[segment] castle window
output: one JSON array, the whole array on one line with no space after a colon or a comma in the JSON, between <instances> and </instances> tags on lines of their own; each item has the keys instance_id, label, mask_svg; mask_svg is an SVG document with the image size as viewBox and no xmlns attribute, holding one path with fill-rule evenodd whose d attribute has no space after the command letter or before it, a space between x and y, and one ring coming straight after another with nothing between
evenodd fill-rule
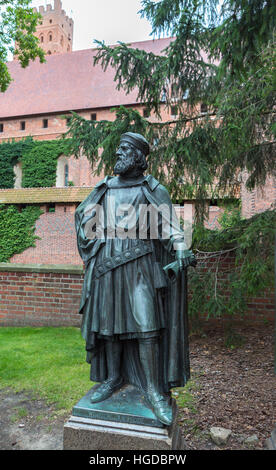
<instances>
[{"instance_id":1,"label":"castle window","mask_svg":"<svg viewBox=\"0 0 276 470\"><path fill-rule=\"evenodd\" d=\"M50 18L49 23L52 23L52 19L51 20Z\"/></svg>"},{"instance_id":2,"label":"castle window","mask_svg":"<svg viewBox=\"0 0 276 470\"><path fill-rule=\"evenodd\" d=\"M51 213L55 212L55 204L53 203L49 204L47 204L46 207L46 212L51 212L49 213L53 212Z\"/></svg>"},{"instance_id":3,"label":"castle window","mask_svg":"<svg viewBox=\"0 0 276 470\"><path fill-rule=\"evenodd\" d=\"M21 213L23 210L27 208L27 205L25 204L20 204L16 207L18 207L18 211Z\"/></svg>"},{"instance_id":4,"label":"castle window","mask_svg":"<svg viewBox=\"0 0 276 470\"><path fill-rule=\"evenodd\" d=\"M165 88L162 89L161 98L161 102L166 102L167 98L167 92Z\"/></svg>"},{"instance_id":5,"label":"castle window","mask_svg":"<svg viewBox=\"0 0 276 470\"><path fill-rule=\"evenodd\" d=\"M25 121L21 121L20 124L20 130L24 131L26 127L26 125Z\"/></svg>"},{"instance_id":6,"label":"castle window","mask_svg":"<svg viewBox=\"0 0 276 470\"><path fill-rule=\"evenodd\" d=\"M18 162L13 168L14 173L15 177L14 186L15 189L23 187L22 186L22 166L21 162Z\"/></svg>"},{"instance_id":7,"label":"castle window","mask_svg":"<svg viewBox=\"0 0 276 470\"><path fill-rule=\"evenodd\" d=\"M92 113L91 116L91 121L96 121L97 119L97 114L96 113Z\"/></svg>"},{"instance_id":8,"label":"castle window","mask_svg":"<svg viewBox=\"0 0 276 470\"><path fill-rule=\"evenodd\" d=\"M49 37L49 41L52 41L52 35L50 33Z\"/></svg>"},{"instance_id":9,"label":"castle window","mask_svg":"<svg viewBox=\"0 0 276 470\"><path fill-rule=\"evenodd\" d=\"M4 131L4 124L2 123L0 123L0 133L3 133Z\"/></svg>"},{"instance_id":10,"label":"castle window","mask_svg":"<svg viewBox=\"0 0 276 470\"><path fill-rule=\"evenodd\" d=\"M183 100L187 100L189 96L189 89L187 88L183 94Z\"/></svg>"},{"instance_id":11,"label":"castle window","mask_svg":"<svg viewBox=\"0 0 276 470\"><path fill-rule=\"evenodd\" d=\"M143 108L143 116L144 118L148 118L150 115L150 114L149 110L145 108L144 110Z\"/></svg>"},{"instance_id":12,"label":"castle window","mask_svg":"<svg viewBox=\"0 0 276 470\"><path fill-rule=\"evenodd\" d=\"M48 128L48 119L43 119L43 128Z\"/></svg>"},{"instance_id":13,"label":"castle window","mask_svg":"<svg viewBox=\"0 0 276 470\"><path fill-rule=\"evenodd\" d=\"M175 84L172 84L171 89L171 96L172 98L176 98L178 93L177 84L173 83Z\"/></svg>"},{"instance_id":14,"label":"castle window","mask_svg":"<svg viewBox=\"0 0 276 470\"><path fill-rule=\"evenodd\" d=\"M200 110L202 114L206 114L208 111L208 106L204 103L202 103L200 109Z\"/></svg>"},{"instance_id":15,"label":"castle window","mask_svg":"<svg viewBox=\"0 0 276 470\"><path fill-rule=\"evenodd\" d=\"M68 164L65 164L64 171L64 184L67 188L68 184L68 180L69 170Z\"/></svg>"},{"instance_id":16,"label":"castle window","mask_svg":"<svg viewBox=\"0 0 276 470\"><path fill-rule=\"evenodd\" d=\"M177 106L172 106L171 109L171 115L173 116L177 116L178 113Z\"/></svg>"},{"instance_id":17,"label":"castle window","mask_svg":"<svg viewBox=\"0 0 276 470\"><path fill-rule=\"evenodd\" d=\"M40 42L43 43L44 41L44 37L42 34L40 37Z\"/></svg>"}]
</instances>

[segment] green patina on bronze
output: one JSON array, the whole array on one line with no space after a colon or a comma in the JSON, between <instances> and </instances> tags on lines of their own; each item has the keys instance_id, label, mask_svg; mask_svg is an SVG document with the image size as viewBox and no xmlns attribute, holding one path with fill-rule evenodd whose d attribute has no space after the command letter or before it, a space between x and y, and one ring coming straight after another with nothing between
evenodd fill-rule
<instances>
[{"instance_id":1,"label":"green patina on bronze","mask_svg":"<svg viewBox=\"0 0 276 470\"><path fill-rule=\"evenodd\" d=\"M90 399L93 388L73 407L72 415L87 418L97 419L141 425L145 426L164 427L164 425L158 420L153 412L138 389L132 386L126 386L113 394L110 398L98 403L91 403Z\"/></svg>"},{"instance_id":2,"label":"green patina on bronze","mask_svg":"<svg viewBox=\"0 0 276 470\"><path fill-rule=\"evenodd\" d=\"M86 342L87 360L91 365L91 380L102 383L91 391L90 402L98 406L119 390L126 384L132 384L145 396L157 418L165 425L170 425L172 421L172 408L170 400L170 389L185 385L190 376L187 310L187 267L195 261L193 254L185 248L184 233L179 225L168 191L151 175L143 176L147 165L145 158L149 151L148 144L140 134L126 133L121 138L121 143L117 152L117 162L113 171L119 176L106 178L97 185L94 190L79 206L75 215L79 254L86 265L80 309L83 315L82 334ZM165 217L168 229L168 237L163 235L158 209L156 228L157 237L152 237L150 222L146 218L144 237L140 237L139 224L142 206L159 208L166 206L167 210ZM135 217L132 223L133 236L124 237L117 232L112 237L108 236L111 229L110 219L118 229L122 219L118 218L118 211L124 204L135 209ZM96 215L99 207L105 216L98 225ZM166 267L172 263L174 276L166 275ZM135 403L131 403L129 409L130 414ZM113 206L108 202L114 201Z\"/></svg>"}]
</instances>

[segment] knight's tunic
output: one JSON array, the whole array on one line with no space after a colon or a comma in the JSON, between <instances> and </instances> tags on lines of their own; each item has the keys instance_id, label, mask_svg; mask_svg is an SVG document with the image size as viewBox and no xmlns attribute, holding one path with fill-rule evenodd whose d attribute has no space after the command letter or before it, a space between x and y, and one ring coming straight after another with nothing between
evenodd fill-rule
<instances>
[{"instance_id":1,"label":"knight's tunic","mask_svg":"<svg viewBox=\"0 0 276 470\"><path fill-rule=\"evenodd\" d=\"M158 335L160 339L159 373L164 392L168 392L170 388L185 385L189 377L188 337L186 271L174 282L166 279L167 284L164 288L162 276L164 272L162 268L174 260L174 244L176 239L184 242L184 233L176 219L175 212L167 190L149 174L129 183L121 177L107 177L101 181L76 210L75 219L79 253L86 266L79 312L83 315L82 328L82 335L86 342L87 360L91 364L90 379L99 383L107 378L107 366L103 339L124 340L122 371L125 381L143 388L145 382L140 363L137 338L154 336ZM141 207L159 207L163 205L168 208L166 217L168 231L165 237L162 228L163 220L158 218L157 229L152 237L152 219L144 217L141 224ZM102 232L99 237L93 238L87 236L86 228L94 218L92 207L96 206L102 208L104 214ZM127 236L122 238L123 224L127 215ZM115 226L115 233L110 237L110 232ZM128 208L132 208L132 216ZM143 229L140 237L141 225Z\"/></svg>"},{"instance_id":2,"label":"knight's tunic","mask_svg":"<svg viewBox=\"0 0 276 470\"><path fill-rule=\"evenodd\" d=\"M150 217L146 217L147 226L143 240L139 239L139 223L142 208L149 205L142 190L141 183L131 186L122 180L120 182L112 180L100 203L103 209L104 219L104 229L105 243L98 252L96 266L103 267L111 260L119 260L123 252L125 256L125 262L97 277L92 281L89 305L87 309L90 319L89 331L99 335L110 336L119 335L122 339L134 337L158 331L165 326L161 310L157 306L156 291L153 284L154 272L154 247L150 240ZM149 248L149 252L130 261L126 260L128 254L130 258L136 257L136 252L143 252L145 245ZM127 230L125 239L123 230Z\"/></svg>"}]
</instances>

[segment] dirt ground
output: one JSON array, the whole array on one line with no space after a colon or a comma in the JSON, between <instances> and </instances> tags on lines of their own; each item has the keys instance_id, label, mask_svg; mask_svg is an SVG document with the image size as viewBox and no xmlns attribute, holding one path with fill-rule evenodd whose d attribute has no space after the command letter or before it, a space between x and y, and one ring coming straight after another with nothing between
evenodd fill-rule
<instances>
[{"instance_id":1,"label":"dirt ground","mask_svg":"<svg viewBox=\"0 0 276 470\"><path fill-rule=\"evenodd\" d=\"M210 450L215 449L240 450L249 449L260 450L266 448L265 441L270 437L276 423L276 377L274 361L274 329L273 324L258 326L236 328L236 335L243 341L239 347L225 347L222 328L217 326L206 331L206 336L191 336L190 347L191 375L197 384L192 393L196 400L196 413L192 413L187 410L182 410L181 415L182 432L190 449ZM222 427L231 430L231 434L226 444L219 447L210 439L210 427Z\"/></svg>"},{"instance_id":2,"label":"dirt ground","mask_svg":"<svg viewBox=\"0 0 276 470\"><path fill-rule=\"evenodd\" d=\"M243 343L236 348L225 347L221 326L208 327L204 335L192 335L190 341L191 373L193 384L191 391L194 398L194 411L187 408L181 409L179 421L188 448L192 450L240 450L247 449L262 450L266 449L265 442L270 436L276 422L276 377L274 369L274 328L272 324L255 327L243 327L237 331L243 338ZM62 450L63 426L68 416L59 413L54 406L48 406L41 400L35 400L30 394L16 393L3 388L0 392L0 450ZM232 430L226 444L218 446L210 438L210 429L214 425ZM248 442L246 438L252 438L252 443Z\"/></svg>"}]
</instances>

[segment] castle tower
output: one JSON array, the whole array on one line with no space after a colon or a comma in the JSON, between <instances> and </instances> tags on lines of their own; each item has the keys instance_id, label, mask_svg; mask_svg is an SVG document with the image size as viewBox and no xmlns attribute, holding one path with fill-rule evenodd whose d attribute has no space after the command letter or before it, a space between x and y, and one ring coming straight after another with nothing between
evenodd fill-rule
<instances>
[{"instance_id":1,"label":"castle tower","mask_svg":"<svg viewBox=\"0 0 276 470\"><path fill-rule=\"evenodd\" d=\"M61 0L54 0L54 9L51 4L46 5L46 10L43 6L39 6L39 12L42 16L42 23L38 26L35 34L34 35L40 39L40 47L48 54L52 54L63 53L72 51L73 33L73 28L74 24L72 19L68 17L62 7ZM36 13L38 8L33 8Z\"/></svg>"}]
</instances>

